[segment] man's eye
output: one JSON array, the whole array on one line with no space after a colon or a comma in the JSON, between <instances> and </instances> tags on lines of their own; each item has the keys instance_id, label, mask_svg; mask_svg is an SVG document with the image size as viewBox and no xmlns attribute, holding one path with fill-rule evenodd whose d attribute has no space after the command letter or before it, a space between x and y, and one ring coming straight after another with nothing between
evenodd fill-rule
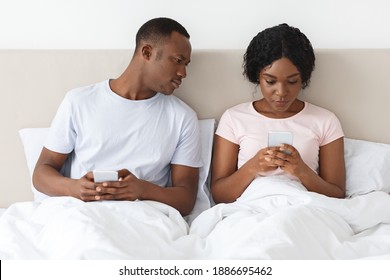
<instances>
[{"instance_id":1,"label":"man's eye","mask_svg":"<svg viewBox=\"0 0 390 280\"><path fill-rule=\"evenodd\" d=\"M175 58L175 62L178 64L181 64L183 60L179 58Z\"/></svg>"},{"instance_id":2,"label":"man's eye","mask_svg":"<svg viewBox=\"0 0 390 280\"><path fill-rule=\"evenodd\" d=\"M289 80L288 83L291 84L295 84L299 81L297 80Z\"/></svg>"}]
</instances>

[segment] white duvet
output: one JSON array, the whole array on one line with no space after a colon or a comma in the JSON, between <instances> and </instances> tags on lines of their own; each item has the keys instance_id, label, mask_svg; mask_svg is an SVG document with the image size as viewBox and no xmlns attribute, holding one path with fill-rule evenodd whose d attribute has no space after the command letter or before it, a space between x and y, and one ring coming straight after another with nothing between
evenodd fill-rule
<instances>
[{"instance_id":1,"label":"white duvet","mask_svg":"<svg viewBox=\"0 0 390 280\"><path fill-rule=\"evenodd\" d=\"M389 258L390 250L390 195L383 192L374 192L350 199L337 199L306 191L301 184L290 180L284 177L268 177L256 179L235 203L225 204L220 204L202 213L191 225L190 234L194 239L198 239L200 250L192 257L219 259L345 259L368 258Z\"/></svg>"},{"instance_id":2,"label":"white duvet","mask_svg":"<svg viewBox=\"0 0 390 280\"><path fill-rule=\"evenodd\" d=\"M13 204L0 218L0 259L173 259L184 258L183 253L172 245L176 239L188 233L188 225L178 212L174 209L161 203L150 201L122 202L90 202L86 203L72 197L55 197L47 199L40 203L26 202Z\"/></svg>"},{"instance_id":3,"label":"white duvet","mask_svg":"<svg viewBox=\"0 0 390 280\"><path fill-rule=\"evenodd\" d=\"M198 216L192 223L191 228L175 209L157 202L148 201L126 202L92 202L86 203L76 199L67 197L50 198L41 203L28 202L12 204L0 217L0 259L333 259L390 258L390 195L383 192L376 191L350 199L334 199L316 193L308 192L298 183L282 177L269 177L255 180L235 203L217 205Z\"/></svg>"}]
</instances>

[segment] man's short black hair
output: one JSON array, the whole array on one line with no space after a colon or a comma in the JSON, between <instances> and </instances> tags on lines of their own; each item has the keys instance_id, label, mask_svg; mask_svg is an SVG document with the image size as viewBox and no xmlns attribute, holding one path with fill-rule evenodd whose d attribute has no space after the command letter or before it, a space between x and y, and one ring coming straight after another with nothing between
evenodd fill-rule
<instances>
[{"instance_id":1,"label":"man's short black hair","mask_svg":"<svg viewBox=\"0 0 390 280\"><path fill-rule=\"evenodd\" d=\"M149 42L153 44L159 44L163 43L165 39L169 38L171 34L175 31L189 39L190 37L187 31L181 24L176 21L172 19L163 17L158 17L160 18L155 18L148 21L141 26L136 35L136 50L140 45L141 41L145 41Z\"/></svg>"}]
</instances>

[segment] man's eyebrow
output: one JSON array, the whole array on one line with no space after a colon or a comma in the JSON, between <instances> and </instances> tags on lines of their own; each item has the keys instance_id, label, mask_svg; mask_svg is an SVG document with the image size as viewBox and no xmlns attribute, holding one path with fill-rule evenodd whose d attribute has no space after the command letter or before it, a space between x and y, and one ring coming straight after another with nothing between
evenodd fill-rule
<instances>
[{"instance_id":1,"label":"man's eyebrow","mask_svg":"<svg viewBox=\"0 0 390 280\"><path fill-rule=\"evenodd\" d=\"M186 60L188 59L184 56L180 54L178 54L177 57L179 57L181 60L187 61L186 63L187 64L189 64L191 61L189 58L188 61Z\"/></svg>"}]
</instances>

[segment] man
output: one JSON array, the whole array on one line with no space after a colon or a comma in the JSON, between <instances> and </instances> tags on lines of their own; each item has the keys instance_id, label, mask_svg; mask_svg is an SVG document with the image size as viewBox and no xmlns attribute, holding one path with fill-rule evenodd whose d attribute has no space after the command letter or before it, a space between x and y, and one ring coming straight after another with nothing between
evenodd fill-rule
<instances>
[{"instance_id":1,"label":"man","mask_svg":"<svg viewBox=\"0 0 390 280\"><path fill-rule=\"evenodd\" d=\"M201 164L199 131L197 117L193 110L172 94L186 76L186 68L190 61L191 51L190 37L184 27L174 20L166 18L155 18L145 23L138 31L136 37L136 46L133 57L128 67L118 78L70 91L61 104L51 126L50 133L36 165L33 176L33 182L36 189L50 196L73 196L84 201L107 200L152 200L165 203L177 209L184 216L190 213L194 206L197 192L198 175ZM93 170L118 170L119 180L100 183L94 182ZM61 175L60 170L69 156L73 157L70 178Z\"/></svg>"}]
</instances>

